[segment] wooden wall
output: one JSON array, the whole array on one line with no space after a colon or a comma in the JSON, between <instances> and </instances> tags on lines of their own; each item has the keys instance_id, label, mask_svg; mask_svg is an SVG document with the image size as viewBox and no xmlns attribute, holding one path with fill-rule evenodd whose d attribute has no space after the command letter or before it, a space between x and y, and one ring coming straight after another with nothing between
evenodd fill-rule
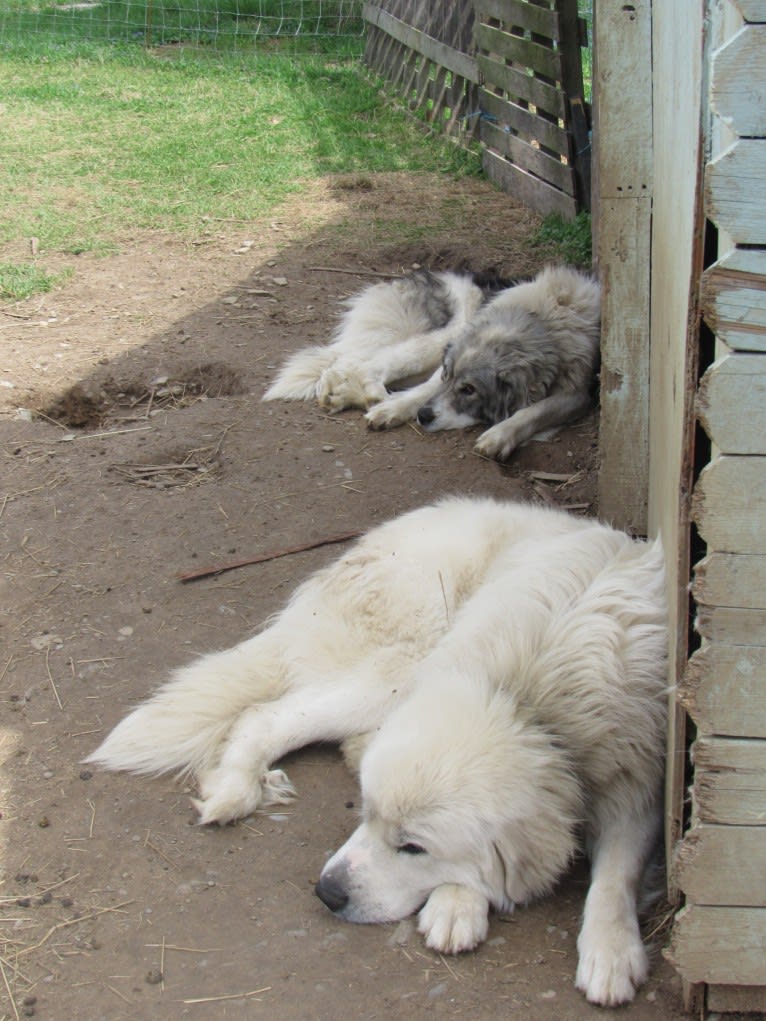
<instances>
[{"instance_id":1,"label":"wooden wall","mask_svg":"<svg viewBox=\"0 0 766 1021\"><path fill-rule=\"evenodd\" d=\"M669 680L676 688L670 707L666 828L672 897L679 908L668 953L682 977L687 1007L703 1011L765 1011L766 995L766 0L637 0L629 5L595 0L595 133L598 144L594 168L595 246L604 292L602 343L600 513L628 530L662 536L667 559L670 632Z\"/></svg>"},{"instance_id":2,"label":"wooden wall","mask_svg":"<svg viewBox=\"0 0 766 1021\"><path fill-rule=\"evenodd\" d=\"M709 443L698 442L695 486L687 493L693 434L686 425L686 459L680 458L681 530L678 536L678 605L684 604L684 519L688 515L698 531L699 558L693 566L694 627L699 645L677 673L679 701L693 725L691 801L688 823L676 853L673 877L685 900L674 926L670 955L683 978L691 1002L702 989L710 1011L766 1010L766 601L766 188L766 0L709 2L703 33L701 123L705 152L698 181L702 218L691 234L693 253L702 223L707 223L708 250L716 243L717 256L689 295L686 343L669 343L656 371L666 372L669 358L684 349L693 412ZM653 421L650 427L658 434L653 458L655 519L667 518L673 471L667 465L668 422ZM715 337L715 358L693 386L695 322L698 314ZM680 224L670 224L663 251L678 248ZM655 0L656 40L662 28L662 7L669 18L669 0ZM673 34L686 45L690 31L687 17ZM677 651L682 643L683 613L677 613ZM661 258L658 236L654 236L653 260ZM680 772L675 782L678 798L685 788ZM652 293L653 308L668 295ZM666 322L666 313L658 311L657 329ZM653 282L658 279L661 266L653 261ZM672 134L678 147L678 112ZM679 409L679 419L686 420L689 409ZM700 464L700 450L706 450L707 463ZM655 235L660 220L655 206Z\"/></svg>"}]
</instances>

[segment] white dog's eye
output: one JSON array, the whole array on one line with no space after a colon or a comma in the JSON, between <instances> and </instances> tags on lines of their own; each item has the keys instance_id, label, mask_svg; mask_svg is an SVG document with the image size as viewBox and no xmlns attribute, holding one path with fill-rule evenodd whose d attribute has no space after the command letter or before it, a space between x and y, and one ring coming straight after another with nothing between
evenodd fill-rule
<instances>
[{"instance_id":1,"label":"white dog's eye","mask_svg":"<svg viewBox=\"0 0 766 1021\"><path fill-rule=\"evenodd\" d=\"M426 852L425 848L420 845L413 842L408 842L398 847L396 852L412 855L416 855L425 854Z\"/></svg>"},{"instance_id":2,"label":"white dog's eye","mask_svg":"<svg viewBox=\"0 0 766 1021\"><path fill-rule=\"evenodd\" d=\"M466 396L471 396L475 394L476 390L475 386L469 383L465 383L460 386L458 391L461 395Z\"/></svg>"}]
</instances>

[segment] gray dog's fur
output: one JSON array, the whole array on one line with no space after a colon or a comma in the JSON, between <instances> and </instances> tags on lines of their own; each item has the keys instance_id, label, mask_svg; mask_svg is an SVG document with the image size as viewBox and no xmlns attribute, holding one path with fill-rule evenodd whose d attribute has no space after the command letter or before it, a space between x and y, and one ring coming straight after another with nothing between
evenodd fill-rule
<instances>
[{"instance_id":1,"label":"gray dog's fur","mask_svg":"<svg viewBox=\"0 0 766 1021\"><path fill-rule=\"evenodd\" d=\"M591 408L599 360L600 288L592 278L569 268L547 268L530 282L505 290L489 301L445 347L442 365L424 384L391 396L374 406L366 416L374 428L388 427L415 417L428 432L484 424L491 426L477 439L476 452L503 460L535 435L578 419Z\"/></svg>"},{"instance_id":2,"label":"gray dog's fur","mask_svg":"<svg viewBox=\"0 0 766 1021\"><path fill-rule=\"evenodd\" d=\"M389 428L416 418L427 431L483 424L492 426L479 437L477 451L502 460L537 433L566 424L583 415L591 406L599 359L600 290L595 279L568 267L547 267L531 281L503 289L502 283L450 272L413 274L397 281L373 285L350 299L332 344L304 349L292 355L264 396L268 399L316 399L331 411L357 406L367 410L366 419L373 429Z\"/></svg>"}]
</instances>

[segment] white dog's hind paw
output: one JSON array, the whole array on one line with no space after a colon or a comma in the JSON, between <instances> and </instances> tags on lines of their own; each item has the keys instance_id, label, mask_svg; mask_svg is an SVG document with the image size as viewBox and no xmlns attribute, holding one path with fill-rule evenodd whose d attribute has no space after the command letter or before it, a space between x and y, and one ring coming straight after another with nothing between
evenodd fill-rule
<instances>
[{"instance_id":1,"label":"white dog's hind paw","mask_svg":"<svg viewBox=\"0 0 766 1021\"><path fill-rule=\"evenodd\" d=\"M576 987L584 993L589 1002L603 1006L616 1006L632 1001L637 988L646 980L649 970L648 957L637 930L615 926L602 932L598 938L594 938L583 932L578 940L579 961L575 981Z\"/></svg>"},{"instance_id":2,"label":"white dog's hind paw","mask_svg":"<svg viewBox=\"0 0 766 1021\"><path fill-rule=\"evenodd\" d=\"M427 946L437 951L452 954L472 950L487 938L489 903L484 896L466 887L450 884L445 884L434 889L420 913L418 929L425 936Z\"/></svg>"},{"instance_id":3,"label":"white dog's hind paw","mask_svg":"<svg viewBox=\"0 0 766 1021\"><path fill-rule=\"evenodd\" d=\"M350 366L343 368L329 368L323 372L317 387L318 402L328 410L335 412L351 408L366 408L386 397L387 392L382 384L368 378L361 369Z\"/></svg>"},{"instance_id":4,"label":"white dog's hind paw","mask_svg":"<svg viewBox=\"0 0 766 1021\"><path fill-rule=\"evenodd\" d=\"M215 823L222 825L250 814L259 807L276 804L283 804L291 800L296 792L283 770L266 771L259 781L243 772L220 767L209 771L200 778L200 799L192 799L192 803L199 814L199 824L204 825Z\"/></svg>"}]
</instances>

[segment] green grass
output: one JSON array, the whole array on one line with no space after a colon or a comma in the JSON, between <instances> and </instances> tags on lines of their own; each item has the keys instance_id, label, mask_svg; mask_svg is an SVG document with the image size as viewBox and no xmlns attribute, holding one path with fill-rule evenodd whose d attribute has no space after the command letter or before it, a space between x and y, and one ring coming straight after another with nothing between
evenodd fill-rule
<instances>
[{"instance_id":1,"label":"green grass","mask_svg":"<svg viewBox=\"0 0 766 1021\"><path fill-rule=\"evenodd\" d=\"M591 217L589 213L582 212L571 222L556 214L546 217L533 240L534 244L544 248L550 253L550 257L588 270L592 263L592 232Z\"/></svg>"},{"instance_id":2,"label":"green grass","mask_svg":"<svg viewBox=\"0 0 766 1021\"><path fill-rule=\"evenodd\" d=\"M32 264L17 264L0 262L0 299L16 301L23 300L37 293L49 292L58 280L56 276L49 274Z\"/></svg>"},{"instance_id":3,"label":"green grass","mask_svg":"<svg viewBox=\"0 0 766 1021\"><path fill-rule=\"evenodd\" d=\"M40 251L82 252L114 249L127 233L143 229L195 234L210 220L253 220L267 214L308 181L330 173L445 170L455 174L474 172L477 162L439 139L425 139L416 127L382 101L376 85L364 77L357 63L312 57L292 58L280 54L209 56L176 50L171 58L142 49L81 45L0 52L0 130L4 136L0 176L0 245L36 236Z\"/></svg>"}]
</instances>

